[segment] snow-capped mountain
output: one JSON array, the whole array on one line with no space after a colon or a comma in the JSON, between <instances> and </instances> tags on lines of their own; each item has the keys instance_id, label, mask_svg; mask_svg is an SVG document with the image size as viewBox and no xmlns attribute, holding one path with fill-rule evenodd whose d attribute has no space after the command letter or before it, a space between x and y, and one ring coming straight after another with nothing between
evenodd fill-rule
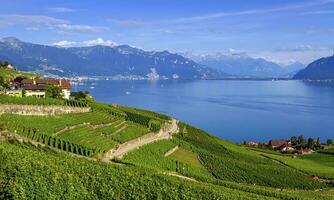
<instances>
[{"instance_id":1,"label":"snow-capped mountain","mask_svg":"<svg viewBox=\"0 0 334 200\"><path fill-rule=\"evenodd\" d=\"M213 69L206 67L180 55L168 52L169 51L155 52L146 51L126 45L114 46L96 46L82 47L64 48L53 46L34 44L20 41L16 38L11 37L0 40L0 60L6 60L12 63L21 70L34 71L44 74L51 74L65 76L81 75L86 76L114 76L118 75L125 76L134 76L146 78L151 78L153 72L157 78L165 79L200 79L221 78L224 74Z\"/></svg>"},{"instance_id":2,"label":"snow-capped mountain","mask_svg":"<svg viewBox=\"0 0 334 200\"><path fill-rule=\"evenodd\" d=\"M241 77L253 77L257 78L274 77L286 77L293 76L299 70L305 67L302 63L292 63L286 66L282 66L276 63L267 60L262 58L254 58L249 56L245 53L237 53L223 54L221 53L196 55L187 53L182 55L190 58L194 60L200 64L225 72L225 73Z\"/></svg>"}]
</instances>

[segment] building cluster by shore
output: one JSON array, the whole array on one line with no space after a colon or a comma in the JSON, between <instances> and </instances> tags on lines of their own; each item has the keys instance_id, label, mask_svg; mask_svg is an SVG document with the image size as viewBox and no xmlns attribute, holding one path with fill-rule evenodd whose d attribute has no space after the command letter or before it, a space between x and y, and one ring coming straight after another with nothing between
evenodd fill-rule
<instances>
[{"instance_id":1,"label":"building cluster by shore","mask_svg":"<svg viewBox=\"0 0 334 200\"><path fill-rule=\"evenodd\" d=\"M264 143L249 141L245 141L243 144L244 146L262 148L266 149L270 149L281 153L300 154L309 154L313 153L318 150L322 149L326 149L326 148L334 143L331 139L328 139L326 143L321 143L319 138L317 139L310 138L306 141L303 136L299 136L299 137L294 136L289 139L290 140L280 139L281 140L274 139Z\"/></svg>"}]
</instances>

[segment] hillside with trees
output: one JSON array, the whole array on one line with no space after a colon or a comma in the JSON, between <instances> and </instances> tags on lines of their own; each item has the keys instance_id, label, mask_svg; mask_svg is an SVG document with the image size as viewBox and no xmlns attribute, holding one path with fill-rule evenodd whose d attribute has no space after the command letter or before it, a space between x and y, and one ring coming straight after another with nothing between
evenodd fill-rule
<instances>
[{"instance_id":1,"label":"hillside with trees","mask_svg":"<svg viewBox=\"0 0 334 200\"><path fill-rule=\"evenodd\" d=\"M3 89L7 89L11 87L12 86L11 83L15 78L21 77L22 79L24 78L37 77L37 75L35 74L23 72L17 70L7 61L1 61L0 59L0 91Z\"/></svg>"},{"instance_id":2,"label":"hillside with trees","mask_svg":"<svg viewBox=\"0 0 334 200\"><path fill-rule=\"evenodd\" d=\"M321 58L311 63L304 69L298 72L294 77L294 79L302 79L319 80L334 79L334 54L333 56Z\"/></svg>"}]
</instances>

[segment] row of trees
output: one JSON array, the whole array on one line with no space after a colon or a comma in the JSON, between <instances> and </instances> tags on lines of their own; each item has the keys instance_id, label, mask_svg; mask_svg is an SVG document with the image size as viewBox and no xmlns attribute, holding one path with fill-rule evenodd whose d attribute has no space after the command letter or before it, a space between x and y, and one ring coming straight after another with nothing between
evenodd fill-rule
<instances>
[{"instance_id":1,"label":"row of trees","mask_svg":"<svg viewBox=\"0 0 334 200\"><path fill-rule=\"evenodd\" d=\"M106 113L106 114L116 116L114 117L125 118L126 116L127 115L123 112L119 110L117 110L108 105L100 103L98 103L94 102L94 103L89 104L93 111L96 111Z\"/></svg>"},{"instance_id":2,"label":"row of trees","mask_svg":"<svg viewBox=\"0 0 334 200\"><path fill-rule=\"evenodd\" d=\"M75 100L65 100L65 104L66 106L77 107L88 107L88 104L84 102Z\"/></svg>"},{"instance_id":3,"label":"row of trees","mask_svg":"<svg viewBox=\"0 0 334 200\"><path fill-rule=\"evenodd\" d=\"M150 118L145 116L143 116L139 114L132 112L125 111L125 112L127 116L126 115L126 120L132 121L136 123L141 124L141 125L149 127Z\"/></svg>"},{"instance_id":4,"label":"row of trees","mask_svg":"<svg viewBox=\"0 0 334 200\"><path fill-rule=\"evenodd\" d=\"M16 124L6 123L1 124L1 126L9 129L32 140L60 150L84 156L91 156L98 152L99 152L99 150L95 148L96 149L86 147L82 145L77 144L66 141L59 138L55 138L47 134L40 132L38 129L25 126L19 126Z\"/></svg>"},{"instance_id":5,"label":"row of trees","mask_svg":"<svg viewBox=\"0 0 334 200\"><path fill-rule=\"evenodd\" d=\"M147 127L151 130L155 132L159 131L161 127L162 123L161 121L139 114L133 112L125 111L126 115L126 120L128 120L142 125Z\"/></svg>"},{"instance_id":6,"label":"row of trees","mask_svg":"<svg viewBox=\"0 0 334 200\"><path fill-rule=\"evenodd\" d=\"M295 149L303 148L307 147L314 150L317 150L321 148L321 143L319 138L316 139L316 140L313 138L309 138L306 140L303 135L299 135L301 136L292 136L290 139L290 140L292 147L297 148ZM331 139L327 139L326 143L327 145L331 145L333 144L333 140Z\"/></svg>"}]
</instances>

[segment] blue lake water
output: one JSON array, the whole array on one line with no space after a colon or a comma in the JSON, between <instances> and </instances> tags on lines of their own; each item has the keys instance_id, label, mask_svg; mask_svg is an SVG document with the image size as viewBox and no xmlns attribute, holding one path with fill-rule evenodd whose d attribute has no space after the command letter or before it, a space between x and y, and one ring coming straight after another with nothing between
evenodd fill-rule
<instances>
[{"instance_id":1,"label":"blue lake water","mask_svg":"<svg viewBox=\"0 0 334 200\"><path fill-rule=\"evenodd\" d=\"M87 82L83 85L75 86L74 90L87 90L98 100L103 102L114 103L151 110L167 114L207 131L217 136L233 142L241 142L245 140L260 141L266 141L270 139L288 138L293 135L303 135L307 137L319 137L323 141L328 138L334 138L334 83L320 83L296 81L248 81L226 80L211 80L209 81L102 81Z\"/></svg>"}]
</instances>

